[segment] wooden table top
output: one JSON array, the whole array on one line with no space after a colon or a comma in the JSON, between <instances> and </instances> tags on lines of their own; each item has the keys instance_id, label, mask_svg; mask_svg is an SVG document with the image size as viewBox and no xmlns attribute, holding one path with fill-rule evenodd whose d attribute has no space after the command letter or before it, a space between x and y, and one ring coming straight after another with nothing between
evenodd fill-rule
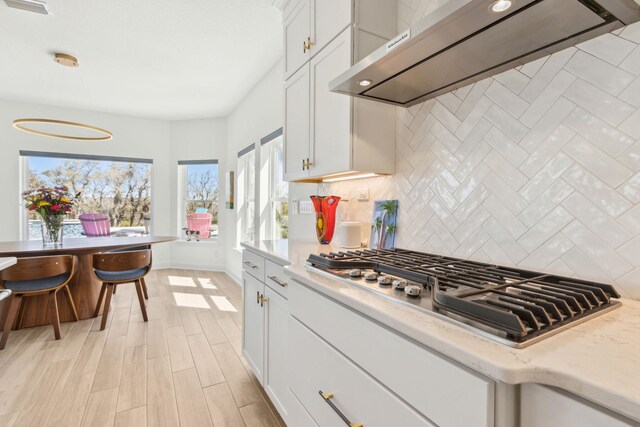
<instances>
[{"instance_id":1,"label":"wooden table top","mask_svg":"<svg viewBox=\"0 0 640 427\"><path fill-rule=\"evenodd\" d=\"M0 242L0 256L12 256L16 257L23 256L91 253L100 252L106 249L113 249L155 244L160 243L178 240L176 236L146 236L124 237L113 237L70 238L64 239L62 247L43 247L42 239L32 240Z\"/></svg>"}]
</instances>

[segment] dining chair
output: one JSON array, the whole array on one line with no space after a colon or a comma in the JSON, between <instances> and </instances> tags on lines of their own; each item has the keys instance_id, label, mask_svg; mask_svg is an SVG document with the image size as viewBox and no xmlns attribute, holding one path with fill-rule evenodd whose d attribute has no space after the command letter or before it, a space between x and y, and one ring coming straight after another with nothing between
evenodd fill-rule
<instances>
[{"instance_id":1,"label":"dining chair","mask_svg":"<svg viewBox=\"0 0 640 427\"><path fill-rule=\"evenodd\" d=\"M212 215L209 213L191 213L187 215L186 219L187 225L187 232L192 233L197 232L196 237L205 239L210 237L210 231L212 219Z\"/></svg>"},{"instance_id":2,"label":"dining chair","mask_svg":"<svg viewBox=\"0 0 640 427\"><path fill-rule=\"evenodd\" d=\"M120 252L136 251L145 250L150 250L152 246L148 245L142 245L144 246L129 247L114 249L108 251L109 253ZM148 300L149 299L148 295L148 291L145 279L146 278L142 277L140 279L142 286L144 298ZM117 284L113 288L113 294L116 294ZM151 257L152 259L152 254Z\"/></svg>"},{"instance_id":3,"label":"dining chair","mask_svg":"<svg viewBox=\"0 0 640 427\"><path fill-rule=\"evenodd\" d=\"M99 314L104 300L103 316L100 330L104 330L106 326L113 290L116 285L127 283L135 283L136 290L144 321L148 321L145 300L143 293L143 284L144 277L151 269L152 262L150 249L143 250L118 252L106 252L93 255L93 263L94 273L97 278L102 281L102 285L94 315L96 318Z\"/></svg>"},{"instance_id":4,"label":"dining chair","mask_svg":"<svg viewBox=\"0 0 640 427\"><path fill-rule=\"evenodd\" d=\"M11 291L11 295L0 341L0 350L5 348L11 330L15 323L16 329L21 328L26 303L25 299L29 297L48 294L50 302L50 316L56 341L61 338L57 293L64 288L64 293L72 312L73 317L77 322L78 314L68 284L75 271L74 257L70 255L62 255L60 256L51 256L19 258L16 264L0 272L0 287Z\"/></svg>"},{"instance_id":5,"label":"dining chair","mask_svg":"<svg viewBox=\"0 0 640 427\"><path fill-rule=\"evenodd\" d=\"M107 214L95 213L84 213L79 215L79 219L83 229L84 233L87 237L111 236L109 217Z\"/></svg>"}]
</instances>

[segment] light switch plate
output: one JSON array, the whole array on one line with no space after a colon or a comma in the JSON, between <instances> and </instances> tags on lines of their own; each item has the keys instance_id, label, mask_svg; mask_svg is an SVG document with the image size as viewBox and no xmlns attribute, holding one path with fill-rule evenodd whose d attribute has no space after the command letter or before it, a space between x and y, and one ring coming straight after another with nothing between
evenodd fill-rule
<instances>
[{"instance_id":1,"label":"light switch plate","mask_svg":"<svg viewBox=\"0 0 640 427\"><path fill-rule=\"evenodd\" d=\"M370 192L369 188L361 188L356 191L356 197L358 201L369 201L370 197Z\"/></svg>"},{"instance_id":2,"label":"light switch plate","mask_svg":"<svg viewBox=\"0 0 640 427\"><path fill-rule=\"evenodd\" d=\"M313 214L314 212L313 203L310 201L300 201L299 204L299 213L302 214Z\"/></svg>"}]
</instances>

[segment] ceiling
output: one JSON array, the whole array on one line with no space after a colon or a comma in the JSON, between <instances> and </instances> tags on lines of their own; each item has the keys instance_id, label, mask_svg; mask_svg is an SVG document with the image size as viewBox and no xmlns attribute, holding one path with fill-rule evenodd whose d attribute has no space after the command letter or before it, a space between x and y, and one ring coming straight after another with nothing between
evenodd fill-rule
<instances>
[{"instance_id":1,"label":"ceiling","mask_svg":"<svg viewBox=\"0 0 640 427\"><path fill-rule=\"evenodd\" d=\"M282 26L278 0L47 0L54 15L47 16L10 8L0 1L0 51L2 55L0 71L0 98L21 101L169 120L226 116L282 55ZM79 58L80 68L62 67L53 61L53 52L69 53Z\"/></svg>"}]
</instances>

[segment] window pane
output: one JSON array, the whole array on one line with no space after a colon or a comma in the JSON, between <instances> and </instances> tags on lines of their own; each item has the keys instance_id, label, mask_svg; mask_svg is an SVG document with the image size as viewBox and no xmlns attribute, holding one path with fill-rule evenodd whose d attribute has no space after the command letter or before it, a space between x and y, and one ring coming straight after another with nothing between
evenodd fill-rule
<instances>
[{"instance_id":1,"label":"window pane","mask_svg":"<svg viewBox=\"0 0 640 427\"><path fill-rule=\"evenodd\" d=\"M121 234L138 234L149 233L151 199L150 164L146 163L122 162L106 160L91 160L38 157L27 157L27 189L35 189L43 187L67 186L70 193L77 195L73 209L67 214L64 225L64 237L80 237L84 235L82 227L78 219L80 213L108 213L111 232ZM31 211L28 215L29 225L29 239L41 239L40 217Z\"/></svg>"},{"instance_id":2,"label":"window pane","mask_svg":"<svg viewBox=\"0 0 640 427\"><path fill-rule=\"evenodd\" d=\"M273 178L273 193L272 198L288 198L288 191L289 187L288 182L284 181L284 155L282 138L277 139L279 140L273 142L272 160L273 170L272 174Z\"/></svg>"},{"instance_id":3,"label":"window pane","mask_svg":"<svg viewBox=\"0 0 640 427\"><path fill-rule=\"evenodd\" d=\"M219 191L218 184L218 164L210 163L212 164L198 164L182 166L186 168L186 189L183 190L185 207L186 229L186 239L206 239L218 236L218 195Z\"/></svg>"},{"instance_id":4,"label":"window pane","mask_svg":"<svg viewBox=\"0 0 640 427\"><path fill-rule=\"evenodd\" d=\"M275 218L274 239L288 239L288 202L274 202L275 208Z\"/></svg>"}]
</instances>

